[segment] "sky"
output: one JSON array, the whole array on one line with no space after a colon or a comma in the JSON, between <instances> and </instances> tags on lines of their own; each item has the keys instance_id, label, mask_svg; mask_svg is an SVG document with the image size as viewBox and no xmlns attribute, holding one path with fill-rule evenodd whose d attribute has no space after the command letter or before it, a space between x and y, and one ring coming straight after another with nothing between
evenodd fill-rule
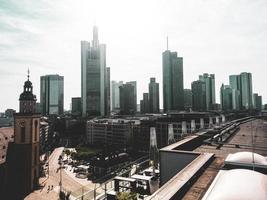
<instances>
[{"instance_id":1,"label":"sky","mask_svg":"<svg viewBox=\"0 0 267 200\"><path fill-rule=\"evenodd\" d=\"M98 26L100 43L107 44L107 67L111 67L111 80L121 81L137 81L138 103L142 96L142 92L148 92L148 85L150 77L155 77L160 84L161 104L162 106L162 52L166 50L166 37L169 37L169 50L178 52L178 56L183 57L184 77L184 88L191 88L191 82L197 80L199 75L205 73L214 73L216 84L216 99L219 104L219 88L222 83L228 84L229 74L238 74L242 72L251 72L253 81L253 92L258 93L263 96L263 103L267 103L267 88L265 83L267 72L267 0L131 0L37 0L0 0L0 113L9 107L18 110L19 103L18 99L26 79L28 67L30 71L30 78L34 87L34 91L39 101L40 91L40 75L57 74L64 76L64 98L65 110L70 108L71 97L80 96L81 87L80 40L92 41L92 30L94 25Z\"/></svg>"}]
</instances>

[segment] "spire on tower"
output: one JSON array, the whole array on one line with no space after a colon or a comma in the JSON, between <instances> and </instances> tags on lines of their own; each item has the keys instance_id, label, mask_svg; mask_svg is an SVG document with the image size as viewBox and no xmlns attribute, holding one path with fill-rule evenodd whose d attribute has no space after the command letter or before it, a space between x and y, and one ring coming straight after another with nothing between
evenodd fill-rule
<instances>
[{"instance_id":1,"label":"spire on tower","mask_svg":"<svg viewBox=\"0 0 267 200\"><path fill-rule=\"evenodd\" d=\"M27 71L27 76L29 82L30 72L29 67Z\"/></svg>"}]
</instances>

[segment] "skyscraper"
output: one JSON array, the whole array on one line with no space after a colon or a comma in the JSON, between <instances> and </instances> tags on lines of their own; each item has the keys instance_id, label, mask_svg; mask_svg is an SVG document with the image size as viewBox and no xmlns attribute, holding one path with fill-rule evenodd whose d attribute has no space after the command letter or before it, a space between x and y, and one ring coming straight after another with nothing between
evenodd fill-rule
<instances>
[{"instance_id":1,"label":"skyscraper","mask_svg":"<svg viewBox=\"0 0 267 200\"><path fill-rule=\"evenodd\" d=\"M93 34L92 47L88 41L81 41L81 88L82 110L82 114L85 118L85 116L104 116L109 114L110 110L110 69L106 67L106 44L99 44L98 35L98 29L94 26L93 30Z\"/></svg>"},{"instance_id":2,"label":"skyscraper","mask_svg":"<svg viewBox=\"0 0 267 200\"><path fill-rule=\"evenodd\" d=\"M223 111L229 111L233 110L233 90L234 90L236 89L232 89L229 85L225 85L223 83L220 89L221 106Z\"/></svg>"},{"instance_id":3,"label":"skyscraper","mask_svg":"<svg viewBox=\"0 0 267 200\"><path fill-rule=\"evenodd\" d=\"M71 111L72 115L76 115L77 116L81 115L81 98L79 97L74 97L72 98Z\"/></svg>"},{"instance_id":4,"label":"skyscraper","mask_svg":"<svg viewBox=\"0 0 267 200\"><path fill-rule=\"evenodd\" d=\"M233 100L234 98L233 105L233 109L236 110L240 110L241 106L241 80L239 75L230 75L229 78L230 87L233 89Z\"/></svg>"},{"instance_id":5,"label":"skyscraper","mask_svg":"<svg viewBox=\"0 0 267 200\"><path fill-rule=\"evenodd\" d=\"M123 82L124 81L115 82L117 81L112 81L112 94L111 92L112 96L111 94L112 98L112 106L111 110L114 111L119 109L120 107L120 96L119 89L120 91L119 87L122 86Z\"/></svg>"},{"instance_id":6,"label":"skyscraper","mask_svg":"<svg viewBox=\"0 0 267 200\"><path fill-rule=\"evenodd\" d=\"M210 75L206 73L203 73L205 74L199 76L199 80L204 82L205 83L206 93L206 110L212 110L214 104L216 103L215 98L216 98L215 95L215 76L214 74L210 74Z\"/></svg>"},{"instance_id":7,"label":"skyscraper","mask_svg":"<svg viewBox=\"0 0 267 200\"><path fill-rule=\"evenodd\" d=\"M159 108L159 83L156 82L156 78L150 78L149 89L149 112L154 113L159 113L160 109Z\"/></svg>"},{"instance_id":8,"label":"skyscraper","mask_svg":"<svg viewBox=\"0 0 267 200\"><path fill-rule=\"evenodd\" d=\"M242 109L244 110L253 108L253 102L252 81L252 77L251 73L244 72L239 75L231 75L229 76L229 80L231 88L236 90L237 99L238 99L237 109Z\"/></svg>"},{"instance_id":9,"label":"skyscraper","mask_svg":"<svg viewBox=\"0 0 267 200\"><path fill-rule=\"evenodd\" d=\"M120 86L120 114L127 115L131 114L135 114L136 105L135 96L135 87L131 84L127 83Z\"/></svg>"},{"instance_id":10,"label":"skyscraper","mask_svg":"<svg viewBox=\"0 0 267 200\"><path fill-rule=\"evenodd\" d=\"M140 101L141 113L149 113L150 111L150 107L149 94L147 93L143 93L143 100Z\"/></svg>"},{"instance_id":11,"label":"skyscraper","mask_svg":"<svg viewBox=\"0 0 267 200\"><path fill-rule=\"evenodd\" d=\"M63 114L64 110L64 78L63 76L55 75L48 75L44 76L41 76L40 81L41 81L40 92L40 102L43 116L44 115L49 115L54 114L58 115Z\"/></svg>"},{"instance_id":12,"label":"skyscraper","mask_svg":"<svg viewBox=\"0 0 267 200\"><path fill-rule=\"evenodd\" d=\"M244 72L240 74L241 86L241 108L244 109L251 109L253 107L252 100L253 96L252 98L253 91L252 93L252 77L251 73Z\"/></svg>"},{"instance_id":13,"label":"skyscraper","mask_svg":"<svg viewBox=\"0 0 267 200\"><path fill-rule=\"evenodd\" d=\"M262 109L262 96L260 96L256 93L254 93L253 96L253 108L259 111L263 110Z\"/></svg>"},{"instance_id":14,"label":"skyscraper","mask_svg":"<svg viewBox=\"0 0 267 200\"><path fill-rule=\"evenodd\" d=\"M134 88L134 98L133 96L134 100L134 112L137 112L137 82L135 81L128 81L130 82L126 82L126 84L131 84Z\"/></svg>"},{"instance_id":15,"label":"skyscraper","mask_svg":"<svg viewBox=\"0 0 267 200\"><path fill-rule=\"evenodd\" d=\"M185 110L189 110L192 109L192 90L190 89L184 89L184 102Z\"/></svg>"},{"instance_id":16,"label":"skyscraper","mask_svg":"<svg viewBox=\"0 0 267 200\"><path fill-rule=\"evenodd\" d=\"M166 112L172 110L184 110L184 93L183 72L183 59L182 57L178 57L177 52L172 52L168 50L165 50L162 55L163 75L163 104L164 112Z\"/></svg>"},{"instance_id":17,"label":"skyscraper","mask_svg":"<svg viewBox=\"0 0 267 200\"><path fill-rule=\"evenodd\" d=\"M199 80L197 81L192 82L191 86L192 92L192 109L195 111L206 111L206 86L204 82Z\"/></svg>"}]
</instances>

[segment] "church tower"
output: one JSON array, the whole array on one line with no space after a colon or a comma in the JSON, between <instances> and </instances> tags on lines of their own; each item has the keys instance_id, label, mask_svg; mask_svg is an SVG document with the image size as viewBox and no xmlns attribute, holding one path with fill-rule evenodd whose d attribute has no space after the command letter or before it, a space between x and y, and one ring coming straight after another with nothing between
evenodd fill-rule
<instances>
[{"instance_id":1,"label":"church tower","mask_svg":"<svg viewBox=\"0 0 267 200\"><path fill-rule=\"evenodd\" d=\"M9 177L11 177L11 185L10 185L14 195L14 199L22 199L32 191L38 186L39 174L39 133L40 115L36 113L36 97L33 93L33 87L31 82L29 79L29 70L28 73L28 80L24 84L24 89L20 96L19 101L19 113L14 114L14 143L11 143L8 154L8 165Z\"/></svg>"}]
</instances>

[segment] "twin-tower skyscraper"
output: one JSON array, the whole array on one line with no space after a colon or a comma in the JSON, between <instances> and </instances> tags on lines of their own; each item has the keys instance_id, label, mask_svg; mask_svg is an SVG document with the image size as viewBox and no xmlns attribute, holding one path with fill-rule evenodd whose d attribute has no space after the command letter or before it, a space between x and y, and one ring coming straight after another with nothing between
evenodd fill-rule
<instances>
[{"instance_id":1,"label":"twin-tower skyscraper","mask_svg":"<svg viewBox=\"0 0 267 200\"><path fill-rule=\"evenodd\" d=\"M91 44L87 41L81 41L81 92L82 114L84 117L89 116L104 116L109 114L110 110L110 68L106 66L106 44L99 44L98 35L98 29L95 25L93 28L93 39Z\"/></svg>"}]
</instances>

